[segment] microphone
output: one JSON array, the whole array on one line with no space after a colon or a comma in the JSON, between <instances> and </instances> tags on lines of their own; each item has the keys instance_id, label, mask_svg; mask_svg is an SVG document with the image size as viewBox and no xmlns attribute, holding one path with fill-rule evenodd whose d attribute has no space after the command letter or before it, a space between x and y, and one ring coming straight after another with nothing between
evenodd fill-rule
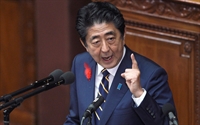
<instances>
[{"instance_id":1,"label":"microphone","mask_svg":"<svg viewBox=\"0 0 200 125\"><path fill-rule=\"evenodd\" d=\"M0 110L7 107L12 105L13 106L15 107L19 105L23 102L23 100L37 94L42 92L48 90L57 86L59 86L63 84L65 85L70 84L73 82L74 82L75 78L73 73L69 71L70 72L67 72L61 75L59 80L56 82L46 83L48 84L44 85L41 87L35 90L34 90L31 92L15 99L4 104L0 105Z\"/></svg>"},{"instance_id":2,"label":"microphone","mask_svg":"<svg viewBox=\"0 0 200 125\"><path fill-rule=\"evenodd\" d=\"M20 89L12 93L2 96L1 95L0 102L4 101L7 102L12 98L12 97L27 91L32 89L35 88L36 88L45 84L49 82L58 81L59 77L63 74L63 71L59 69L57 69L55 70L49 74L49 76L41 80L37 81L36 81L33 83L32 83L28 86Z\"/></svg>"},{"instance_id":3,"label":"microphone","mask_svg":"<svg viewBox=\"0 0 200 125\"><path fill-rule=\"evenodd\" d=\"M96 110L104 101L104 97L102 96L98 96L88 107L85 111L82 118L82 123L84 120L85 119L90 116L91 116L94 111L96 111Z\"/></svg>"},{"instance_id":4,"label":"microphone","mask_svg":"<svg viewBox=\"0 0 200 125\"><path fill-rule=\"evenodd\" d=\"M59 86L63 84L63 85L67 85L73 83L75 79L75 77L73 73L69 71L65 73L60 76L59 81L52 83L53 82L49 83L48 82L45 86L41 86L46 90L48 90L57 86Z\"/></svg>"},{"instance_id":5,"label":"microphone","mask_svg":"<svg viewBox=\"0 0 200 125\"><path fill-rule=\"evenodd\" d=\"M164 115L164 116L168 114L169 120L170 120L169 123L171 125L178 125L178 122L176 117L173 112L175 112L175 110L172 104L168 103L167 103L162 107L162 111Z\"/></svg>"}]
</instances>

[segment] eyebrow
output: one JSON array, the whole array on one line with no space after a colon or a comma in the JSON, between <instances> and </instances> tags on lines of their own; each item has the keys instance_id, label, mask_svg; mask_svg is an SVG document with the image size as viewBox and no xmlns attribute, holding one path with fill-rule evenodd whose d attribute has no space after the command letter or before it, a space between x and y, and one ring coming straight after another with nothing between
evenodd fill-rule
<instances>
[{"instance_id":1,"label":"eyebrow","mask_svg":"<svg viewBox=\"0 0 200 125\"><path fill-rule=\"evenodd\" d=\"M105 34L105 36L110 35L115 35L116 33L112 31L108 32Z\"/></svg>"},{"instance_id":2,"label":"eyebrow","mask_svg":"<svg viewBox=\"0 0 200 125\"><path fill-rule=\"evenodd\" d=\"M116 33L112 31L107 32L104 36L113 35L117 34ZM93 40L99 37L99 35L95 35L97 36L92 36L90 40Z\"/></svg>"},{"instance_id":3,"label":"eyebrow","mask_svg":"<svg viewBox=\"0 0 200 125\"><path fill-rule=\"evenodd\" d=\"M95 35L97 36L92 36L90 40L92 41L93 40L99 37L99 35Z\"/></svg>"}]
</instances>

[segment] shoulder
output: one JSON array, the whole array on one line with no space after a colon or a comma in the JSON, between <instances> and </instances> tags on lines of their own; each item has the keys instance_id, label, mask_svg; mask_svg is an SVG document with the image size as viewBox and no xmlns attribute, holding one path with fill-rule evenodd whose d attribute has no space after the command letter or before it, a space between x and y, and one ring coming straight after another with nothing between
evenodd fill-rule
<instances>
[{"instance_id":1,"label":"shoulder","mask_svg":"<svg viewBox=\"0 0 200 125\"><path fill-rule=\"evenodd\" d=\"M77 54L74 58L74 60L79 61L87 60L92 58L88 52L82 52L84 53Z\"/></svg>"},{"instance_id":2,"label":"shoulder","mask_svg":"<svg viewBox=\"0 0 200 125\"><path fill-rule=\"evenodd\" d=\"M145 72L154 72L154 71L159 69L160 71L160 69L164 70L159 64L149 58L142 55L138 53L133 51L128 48L127 51L128 55L127 58L130 58L131 53L133 53L137 62L138 66L140 70L140 71ZM130 60L131 62L131 59Z\"/></svg>"},{"instance_id":3,"label":"shoulder","mask_svg":"<svg viewBox=\"0 0 200 125\"><path fill-rule=\"evenodd\" d=\"M73 60L73 65L78 65L86 63L90 64L96 62L94 60L88 52L84 52L82 53L81 53L75 56Z\"/></svg>"}]
</instances>

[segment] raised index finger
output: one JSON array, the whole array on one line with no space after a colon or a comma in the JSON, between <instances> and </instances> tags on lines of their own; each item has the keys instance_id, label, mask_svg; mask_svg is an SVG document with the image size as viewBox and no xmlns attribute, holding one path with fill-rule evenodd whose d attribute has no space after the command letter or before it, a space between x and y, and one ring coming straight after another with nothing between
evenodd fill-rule
<instances>
[{"instance_id":1,"label":"raised index finger","mask_svg":"<svg viewBox=\"0 0 200 125\"><path fill-rule=\"evenodd\" d=\"M137 62L133 53L131 55L132 65L132 69L136 68L137 70L138 68Z\"/></svg>"}]
</instances>

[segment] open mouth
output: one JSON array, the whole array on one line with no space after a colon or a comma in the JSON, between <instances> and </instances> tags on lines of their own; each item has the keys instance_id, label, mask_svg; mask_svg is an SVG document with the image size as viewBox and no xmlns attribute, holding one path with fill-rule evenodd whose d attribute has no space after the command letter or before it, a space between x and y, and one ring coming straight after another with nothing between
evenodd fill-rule
<instances>
[{"instance_id":1,"label":"open mouth","mask_svg":"<svg viewBox=\"0 0 200 125\"><path fill-rule=\"evenodd\" d=\"M107 57L102 57L103 60L108 61L113 57L111 56Z\"/></svg>"}]
</instances>

